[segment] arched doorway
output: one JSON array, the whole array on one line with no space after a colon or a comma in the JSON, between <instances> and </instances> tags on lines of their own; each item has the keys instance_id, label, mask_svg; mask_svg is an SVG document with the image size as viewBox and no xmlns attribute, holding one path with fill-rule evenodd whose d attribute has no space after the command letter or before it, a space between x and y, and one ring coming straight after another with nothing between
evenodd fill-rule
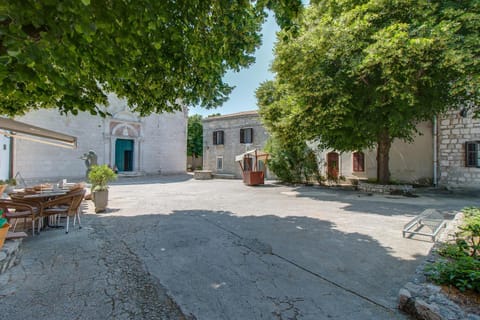
<instances>
[{"instance_id":1,"label":"arched doorway","mask_svg":"<svg viewBox=\"0 0 480 320\"><path fill-rule=\"evenodd\" d=\"M115 164L119 172L123 172L128 171L133 171L134 165L134 140L130 139L116 139L115 144Z\"/></svg>"},{"instance_id":2,"label":"arched doorway","mask_svg":"<svg viewBox=\"0 0 480 320\"><path fill-rule=\"evenodd\" d=\"M339 176L339 154L336 152L331 152L327 154L327 178L330 180L337 180Z\"/></svg>"}]
</instances>

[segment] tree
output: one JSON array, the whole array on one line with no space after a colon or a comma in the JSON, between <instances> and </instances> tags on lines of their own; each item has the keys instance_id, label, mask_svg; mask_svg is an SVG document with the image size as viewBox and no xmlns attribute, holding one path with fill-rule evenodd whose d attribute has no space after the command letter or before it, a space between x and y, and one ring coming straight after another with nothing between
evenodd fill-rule
<instances>
[{"instance_id":1,"label":"tree","mask_svg":"<svg viewBox=\"0 0 480 320\"><path fill-rule=\"evenodd\" d=\"M287 113L282 111L290 110L288 107L279 109L279 105L274 103L279 98L274 81L265 81L256 91L256 96L260 107L259 112L263 123L271 134L270 138L265 149L270 153L269 167L281 181L292 183L309 183L315 180L320 183L324 182L320 172L315 154L311 148L307 145L305 136L301 130L297 130L289 127Z\"/></svg>"},{"instance_id":2,"label":"tree","mask_svg":"<svg viewBox=\"0 0 480 320\"><path fill-rule=\"evenodd\" d=\"M451 1L401 0L397 1L379 0L348 1L319 0L311 2L296 34L286 31L280 32L275 51L275 59L271 69L276 73L276 81L262 85L262 90L270 93L270 97L259 99L259 103L279 117L270 128L281 132L300 131L305 139L320 140L321 146L343 151L352 151L377 146L378 181L385 183L389 180L389 152L392 141L399 138L410 142L416 132L416 123L427 120L449 108L464 105L479 105L480 27L480 6L477 1Z\"/></svg>"},{"instance_id":3,"label":"tree","mask_svg":"<svg viewBox=\"0 0 480 320\"><path fill-rule=\"evenodd\" d=\"M284 4L269 0L257 1L225 1L191 0L169 1L147 0L130 1L84 0L51 1L43 0L7 0L0 3L0 113L12 116L22 114L32 109L43 108L57 108L62 112L75 114L80 110L105 116L103 105L107 104L106 92L112 92L121 97L126 97L130 106L142 115L157 112L179 110L182 104L200 105L209 108L221 105L227 98L232 89L221 79L227 70L238 70L251 64L254 60L252 54L261 42L259 32L265 17L264 9L270 7L277 11L277 20L284 26L300 11L301 1L297 0Z\"/></svg>"},{"instance_id":4,"label":"tree","mask_svg":"<svg viewBox=\"0 0 480 320\"><path fill-rule=\"evenodd\" d=\"M203 154L203 132L202 115L193 115L188 117L188 123L187 146L187 155L192 157L192 160Z\"/></svg>"}]
</instances>

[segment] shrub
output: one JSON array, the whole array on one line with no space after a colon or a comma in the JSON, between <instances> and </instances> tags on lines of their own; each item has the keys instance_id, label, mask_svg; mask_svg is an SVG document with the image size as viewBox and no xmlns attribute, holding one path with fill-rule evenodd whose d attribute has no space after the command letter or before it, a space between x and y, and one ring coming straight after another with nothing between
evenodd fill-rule
<instances>
[{"instance_id":1,"label":"shrub","mask_svg":"<svg viewBox=\"0 0 480 320\"><path fill-rule=\"evenodd\" d=\"M108 182L116 180L117 176L111 168L110 168L106 164L102 165L93 165L88 175L89 180L92 184L92 191L99 191L108 189Z\"/></svg>"},{"instance_id":2,"label":"shrub","mask_svg":"<svg viewBox=\"0 0 480 320\"><path fill-rule=\"evenodd\" d=\"M456 286L460 291L469 290L480 292L480 261L479 257L480 229L480 208L464 208L465 219L461 226L459 226L460 231L456 236L456 240L455 244L446 244L439 248L438 254L444 258L426 267L427 274L429 278L436 283Z\"/></svg>"},{"instance_id":3,"label":"shrub","mask_svg":"<svg viewBox=\"0 0 480 320\"><path fill-rule=\"evenodd\" d=\"M428 275L431 280L439 284L452 285L463 291L468 290L472 290L480 293L480 261L470 256L462 256L455 259L443 259L428 266L426 270Z\"/></svg>"}]
</instances>

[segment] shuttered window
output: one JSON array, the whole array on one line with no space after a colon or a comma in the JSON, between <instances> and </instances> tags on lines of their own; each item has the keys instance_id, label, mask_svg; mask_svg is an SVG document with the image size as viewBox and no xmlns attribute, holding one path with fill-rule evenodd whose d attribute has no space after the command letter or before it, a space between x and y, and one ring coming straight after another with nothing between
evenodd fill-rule
<instances>
[{"instance_id":1,"label":"shuttered window","mask_svg":"<svg viewBox=\"0 0 480 320\"><path fill-rule=\"evenodd\" d=\"M356 172L364 172L365 170L365 160L364 153L362 152L354 152L353 155L353 171Z\"/></svg>"},{"instance_id":2,"label":"shuttered window","mask_svg":"<svg viewBox=\"0 0 480 320\"><path fill-rule=\"evenodd\" d=\"M472 142L466 142L465 145L465 150L466 166L469 167L480 167L480 141L476 141Z\"/></svg>"},{"instance_id":3,"label":"shuttered window","mask_svg":"<svg viewBox=\"0 0 480 320\"><path fill-rule=\"evenodd\" d=\"M240 129L240 143L247 144L249 144L253 143L253 128L242 128L244 129Z\"/></svg>"},{"instance_id":4,"label":"shuttered window","mask_svg":"<svg viewBox=\"0 0 480 320\"><path fill-rule=\"evenodd\" d=\"M219 156L218 158L217 156L217 170L223 170L223 156Z\"/></svg>"},{"instance_id":5,"label":"shuttered window","mask_svg":"<svg viewBox=\"0 0 480 320\"><path fill-rule=\"evenodd\" d=\"M214 131L213 134L213 145L223 145L224 143L224 131Z\"/></svg>"}]
</instances>

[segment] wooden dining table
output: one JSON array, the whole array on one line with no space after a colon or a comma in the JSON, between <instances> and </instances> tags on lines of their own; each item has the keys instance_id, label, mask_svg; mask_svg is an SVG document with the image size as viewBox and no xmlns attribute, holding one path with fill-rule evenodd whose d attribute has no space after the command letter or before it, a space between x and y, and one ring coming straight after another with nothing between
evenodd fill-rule
<instances>
[{"instance_id":1,"label":"wooden dining table","mask_svg":"<svg viewBox=\"0 0 480 320\"><path fill-rule=\"evenodd\" d=\"M8 195L13 199L20 199L26 201L26 202L31 201L33 205L37 206L44 202L48 201L60 196L66 195L69 190L67 189L53 189L51 190L45 190L37 191L34 193L26 193L23 191L14 191ZM63 226L54 225L50 225L48 219L45 219L44 226L51 228L63 228ZM16 194L19 197L15 197Z\"/></svg>"}]
</instances>

